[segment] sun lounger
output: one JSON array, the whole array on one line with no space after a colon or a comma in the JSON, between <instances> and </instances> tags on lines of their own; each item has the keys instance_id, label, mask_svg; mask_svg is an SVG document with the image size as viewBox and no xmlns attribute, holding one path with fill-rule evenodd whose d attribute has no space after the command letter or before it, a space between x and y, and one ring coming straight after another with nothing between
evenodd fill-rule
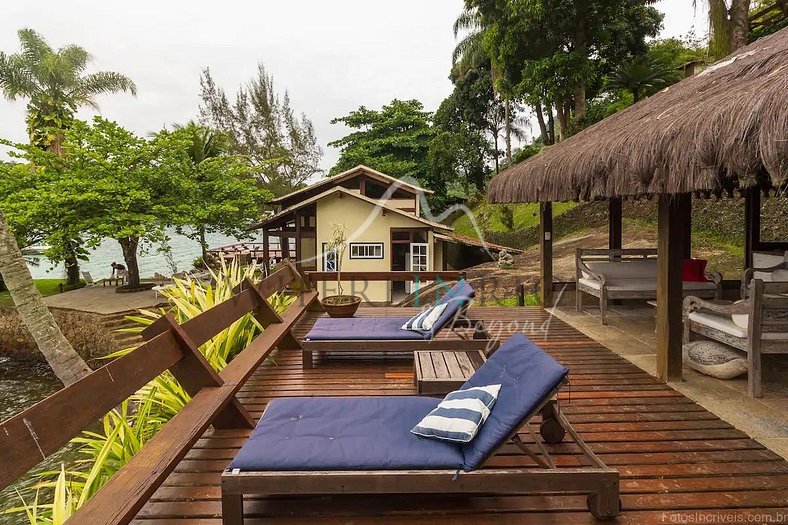
<instances>
[{"instance_id":1,"label":"sun lounger","mask_svg":"<svg viewBox=\"0 0 788 525\"><path fill-rule=\"evenodd\" d=\"M466 494L478 493L529 494L588 493L588 507L594 516L602 519L615 517L620 511L618 472L605 466L582 441L561 412L554 397L565 380L569 371L520 333L516 334L500 347L462 388L501 383L500 395L487 420L471 443L459 444L418 437L409 430L440 403L439 399L411 396L344 398L285 398L271 401L252 435L222 475L222 511L224 525L243 524L243 496L249 494L269 496L293 495L441 493ZM589 466L557 468L544 442L559 443L568 431L585 457L579 464ZM488 459L504 446L512 446L532 460L533 466L498 468L485 468ZM539 436L527 423L538 414L543 416ZM534 443L525 443L518 434L525 424Z\"/></svg>"},{"instance_id":2,"label":"sun lounger","mask_svg":"<svg viewBox=\"0 0 788 525\"><path fill-rule=\"evenodd\" d=\"M417 332L400 328L408 321L410 317L365 317L343 318L319 318L302 342L304 368L311 368L313 352L326 351L359 352L375 353L386 352L411 352L419 350L448 351L488 350L497 343L490 341L483 322L469 319L465 315L469 304L475 293L472 286L462 279L450 289L436 304L447 304L446 308L431 329L425 332ZM460 333L462 339L436 339L437 334L447 326L456 331L463 327L474 330L470 340Z\"/></svg>"}]
</instances>

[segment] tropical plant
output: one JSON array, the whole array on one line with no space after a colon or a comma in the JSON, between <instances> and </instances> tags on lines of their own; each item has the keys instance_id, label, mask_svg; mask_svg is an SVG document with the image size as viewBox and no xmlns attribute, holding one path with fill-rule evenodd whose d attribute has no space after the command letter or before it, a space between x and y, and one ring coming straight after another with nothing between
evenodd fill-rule
<instances>
[{"instance_id":1,"label":"tropical plant","mask_svg":"<svg viewBox=\"0 0 788 525\"><path fill-rule=\"evenodd\" d=\"M18 34L22 52L11 54L0 52L0 87L7 99L12 101L21 98L29 99L27 110L27 125L31 144L58 152L62 141L61 131L70 127L75 113L81 106L98 107L94 96L105 93L126 92L136 95L136 86L129 78L119 73L105 71L88 74L83 74L93 57L83 48L76 45L70 45L54 50L42 36L32 29L19 29Z\"/></svg>"},{"instance_id":2,"label":"tropical plant","mask_svg":"<svg viewBox=\"0 0 788 525\"><path fill-rule=\"evenodd\" d=\"M2 210L0 210L0 272L15 304L18 314L32 335L38 348L46 359L55 374L66 386L71 384L90 373L90 369L64 336L55 321L33 280L28 267L14 235L8 225Z\"/></svg>"},{"instance_id":3,"label":"tropical plant","mask_svg":"<svg viewBox=\"0 0 788 525\"><path fill-rule=\"evenodd\" d=\"M79 457L73 470L67 470L63 466L55 481L45 480L33 486L36 491L35 499L29 504L23 500L22 506L6 512L25 512L32 525L61 523L88 500L154 436L162 426L179 412L191 398L170 372L165 372L142 388L103 418L100 429L87 431L71 441L79 446ZM246 279L253 279L258 273L254 266L243 268L235 261L230 266L222 265L220 272L211 272L212 283L206 283L189 278L179 279L162 291L168 302L168 306L156 312L144 310L128 318L139 323L139 327L123 331L140 331L165 313L171 313L180 324L234 296L233 289ZM264 329L251 313L245 315L199 348L213 369L220 371ZM278 293L269 297L269 302L278 313L283 311L295 300L293 296ZM38 495L41 489L55 492L51 503L43 503ZM130 347L107 357L115 358L134 350ZM41 475L47 478L55 473L49 472Z\"/></svg>"},{"instance_id":4,"label":"tropical plant","mask_svg":"<svg viewBox=\"0 0 788 525\"><path fill-rule=\"evenodd\" d=\"M635 57L621 64L608 80L607 87L611 89L618 89L626 91L632 94L634 103L638 102L644 94L649 94L654 92L669 83L672 72L661 61L647 57Z\"/></svg>"}]
</instances>

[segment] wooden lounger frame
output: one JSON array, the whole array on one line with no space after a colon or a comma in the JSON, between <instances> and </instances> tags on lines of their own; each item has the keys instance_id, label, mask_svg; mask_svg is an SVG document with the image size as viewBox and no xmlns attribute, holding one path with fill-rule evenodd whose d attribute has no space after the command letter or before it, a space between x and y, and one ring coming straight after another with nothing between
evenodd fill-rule
<instances>
[{"instance_id":1,"label":"wooden lounger frame","mask_svg":"<svg viewBox=\"0 0 788 525\"><path fill-rule=\"evenodd\" d=\"M267 496L284 495L388 494L420 493L425 494L462 494L485 493L528 494L586 493L588 509L597 519L612 519L620 513L619 484L619 473L605 465L582 440L562 413L553 397L557 393L557 389L517 426L518 431L526 424L536 444L537 452L523 442L516 431L503 446L511 444L537 463L537 467L496 469L492 468L458 473L452 470L312 471L273 471L247 472L235 470L225 470L221 477L223 525L242 525L244 521L243 497L249 493ZM560 443L568 432L592 466L573 468L557 468L543 442ZM538 435L528 422L536 413L541 413L542 421Z\"/></svg>"},{"instance_id":2,"label":"wooden lounger frame","mask_svg":"<svg viewBox=\"0 0 788 525\"><path fill-rule=\"evenodd\" d=\"M447 328L459 336L459 339L440 338L436 337L426 340L302 340L300 344L302 349L303 369L313 368L313 352L326 352L331 351L347 353L404 353L420 351L482 351L489 354L499 346L499 340L491 338L483 320L470 319L465 316L467 306L456 315ZM473 330L472 338L468 338L460 329L466 329Z\"/></svg>"}]
</instances>

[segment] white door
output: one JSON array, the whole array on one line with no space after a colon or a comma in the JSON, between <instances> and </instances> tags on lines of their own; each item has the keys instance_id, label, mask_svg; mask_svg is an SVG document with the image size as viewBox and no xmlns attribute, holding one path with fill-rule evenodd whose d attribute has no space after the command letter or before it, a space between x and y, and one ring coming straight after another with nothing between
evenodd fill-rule
<instances>
[{"instance_id":1,"label":"white door","mask_svg":"<svg viewBox=\"0 0 788 525\"><path fill-rule=\"evenodd\" d=\"M410 259L409 270L415 272L424 272L428 271L429 251L429 245L426 243L410 243ZM426 283L422 279L418 283L414 282L408 282L407 284L409 287L408 293L413 293Z\"/></svg>"}]
</instances>

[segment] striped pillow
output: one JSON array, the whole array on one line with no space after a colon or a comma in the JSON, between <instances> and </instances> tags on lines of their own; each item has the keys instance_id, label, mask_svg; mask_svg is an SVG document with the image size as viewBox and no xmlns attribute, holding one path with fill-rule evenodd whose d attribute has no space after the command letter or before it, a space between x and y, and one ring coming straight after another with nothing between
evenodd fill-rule
<instances>
[{"instance_id":1,"label":"striped pillow","mask_svg":"<svg viewBox=\"0 0 788 525\"><path fill-rule=\"evenodd\" d=\"M497 384L480 387L475 387L464 390L459 390L449 393L434 410L433 410L410 431L414 434L424 437L462 443L468 443L475 437L478 431L486 420L497 398L501 385Z\"/></svg>"},{"instance_id":2,"label":"striped pillow","mask_svg":"<svg viewBox=\"0 0 788 525\"><path fill-rule=\"evenodd\" d=\"M426 332L430 330L446 308L448 304L441 304L432 307L421 312L410 319L401 327L401 329L422 332Z\"/></svg>"}]
</instances>

